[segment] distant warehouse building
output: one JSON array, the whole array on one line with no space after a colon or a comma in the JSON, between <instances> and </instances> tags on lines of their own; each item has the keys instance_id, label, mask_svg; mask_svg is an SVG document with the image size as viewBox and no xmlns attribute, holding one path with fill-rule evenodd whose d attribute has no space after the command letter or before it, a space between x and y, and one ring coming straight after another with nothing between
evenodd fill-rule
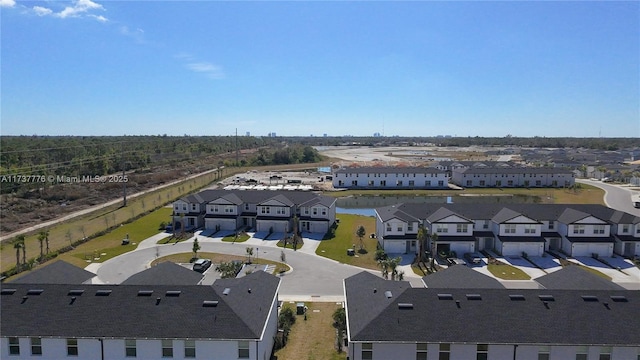
<instances>
[{"instance_id":1,"label":"distant warehouse building","mask_svg":"<svg viewBox=\"0 0 640 360\"><path fill-rule=\"evenodd\" d=\"M452 174L451 179L453 183L459 186L470 188L495 187L501 188L508 187L551 187L555 188L564 187L569 187L575 185L575 174L571 171L567 169L551 168L539 168L525 167L523 168L472 168L452 169Z\"/></svg>"},{"instance_id":2,"label":"distant warehouse building","mask_svg":"<svg viewBox=\"0 0 640 360\"><path fill-rule=\"evenodd\" d=\"M365 189L438 189L447 188L449 178L445 171L434 168L412 167L351 167L335 170L333 176L333 187L338 188Z\"/></svg>"}]
</instances>

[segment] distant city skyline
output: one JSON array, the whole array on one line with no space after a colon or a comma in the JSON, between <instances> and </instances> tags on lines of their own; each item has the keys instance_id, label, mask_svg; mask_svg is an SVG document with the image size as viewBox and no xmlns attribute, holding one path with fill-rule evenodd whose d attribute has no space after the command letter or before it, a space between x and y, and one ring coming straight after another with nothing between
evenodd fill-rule
<instances>
[{"instance_id":1,"label":"distant city skyline","mask_svg":"<svg viewBox=\"0 0 640 360\"><path fill-rule=\"evenodd\" d=\"M85 0L53 1L0 0L1 40L1 135L228 135L249 134L253 136L435 136L534 137L640 137L640 3L636 1L596 2L386 2L346 2L110 1Z\"/></svg>"}]
</instances>

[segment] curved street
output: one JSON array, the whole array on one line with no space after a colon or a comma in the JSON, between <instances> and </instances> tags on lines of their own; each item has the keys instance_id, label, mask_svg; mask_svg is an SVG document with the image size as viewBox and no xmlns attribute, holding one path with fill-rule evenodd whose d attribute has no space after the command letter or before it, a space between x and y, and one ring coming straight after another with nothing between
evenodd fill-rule
<instances>
[{"instance_id":1,"label":"curved street","mask_svg":"<svg viewBox=\"0 0 640 360\"><path fill-rule=\"evenodd\" d=\"M640 209L634 208L632 202L632 196L640 194L640 191L633 189L627 185L615 185L598 181L583 179L576 179L577 182L594 186L603 189L605 192L605 203L607 206L617 210L623 211L636 216L640 216Z\"/></svg>"}]
</instances>

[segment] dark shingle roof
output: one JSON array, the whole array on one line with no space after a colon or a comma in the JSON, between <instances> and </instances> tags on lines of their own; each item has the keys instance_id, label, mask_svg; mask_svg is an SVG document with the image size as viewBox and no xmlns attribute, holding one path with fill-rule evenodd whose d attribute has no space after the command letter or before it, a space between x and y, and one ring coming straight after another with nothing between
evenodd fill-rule
<instances>
[{"instance_id":1,"label":"dark shingle roof","mask_svg":"<svg viewBox=\"0 0 640 360\"><path fill-rule=\"evenodd\" d=\"M334 171L334 174L344 173L363 174L378 174L383 173L396 174L400 174L404 173L409 174L441 174L446 172L437 168L429 167L362 167L349 167L347 168L342 168Z\"/></svg>"},{"instance_id":2,"label":"dark shingle roof","mask_svg":"<svg viewBox=\"0 0 640 360\"><path fill-rule=\"evenodd\" d=\"M439 288L443 289L452 288L471 289L475 288L492 289L498 289L505 287L497 280L472 269L466 266L451 266L448 268L423 277L422 280L426 287L431 288Z\"/></svg>"},{"instance_id":3,"label":"dark shingle roof","mask_svg":"<svg viewBox=\"0 0 640 360\"><path fill-rule=\"evenodd\" d=\"M61 260L59 260L37 268L14 280L10 283L31 284L82 284L95 277L95 274Z\"/></svg>"},{"instance_id":4,"label":"dark shingle roof","mask_svg":"<svg viewBox=\"0 0 640 360\"><path fill-rule=\"evenodd\" d=\"M121 285L196 285L203 279L203 274L197 272L186 268L182 266L169 261L166 261L131 276L124 281Z\"/></svg>"},{"instance_id":5,"label":"dark shingle roof","mask_svg":"<svg viewBox=\"0 0 640 360\"><path fill-rule=\"evenodd\" d=\"M549 168L519 167L484 167L476 168L467 168L456 170L455 171L467 174L565 174L569 175L572 174L572 171L568 169L556 168Z\"/></svg>"},{"instance_id":6,"label":"dark shingle roof","mask_svg":"<svg viewBox=\"0 0 640 360\"><path fill-rule=\"evenodd\" d=\"M564 268L537 278L534 280L543 286L548 289L581 290L624 290L624 288L608 280L587 271L578 266L566 266Z\"/></svg>"},{"instance_id":7,"label":"dark shingle roof","mask_svg":"<svg viewBox=\"0 0 640 360\"><path fill-rule=\"evenodd\" d=\"M367 342L383 341L396 342L535 344L577 345L592 344L631 346L640 346L640 316L629 316L640 313L640 291L613 291L591 290L587 291L536 289L449 289L407 288L391 299L386 299L383 294L372 294L371 287L381 288L385 285L378 280L352 277L345 280L345 289L349 334L349 340ZM553 301L543 302L539 295L553 296ZM591 296L598 301L586 301L582 296ZM523 300L517 300L509 295L522 295ZM451 296L437 296L445 292ZM412 305L399 307L399 303ZM619 302L621 296L627 300Z\"/></svg>"},{"instance_id":8,"label":"dark shingle roof","mask_svg":"<svg viewBox=\"0 0 640 360\"><path fill-rule=\"evenodd\" d=\"M2 284L1 313L2 320L0 330L3 336L141 338L238 339L259 339L277 295L280 279L259 270L242 278L218 281L212 286L190 285L98 285ZM40 295L30 295L25 299L30 288L44 290ZM81 295L76 295L75 299L69 294L69 290L85 290ZM96 296L98 290L112 290L108 296ZM204 307L204 301L218 301L217 306ZM139 296L139 290L154 291L148 296ZM229 295L222 294L224 288L231 288ZM170 296L172 291L180 291L179 296ZM12 294L4 294L9 289L17 290Z\"/></svg>"}]
</instances>

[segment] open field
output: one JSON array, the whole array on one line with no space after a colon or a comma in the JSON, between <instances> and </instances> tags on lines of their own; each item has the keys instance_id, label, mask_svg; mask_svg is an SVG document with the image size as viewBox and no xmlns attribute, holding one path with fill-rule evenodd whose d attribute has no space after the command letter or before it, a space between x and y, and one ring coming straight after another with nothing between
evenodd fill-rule
<instances>
[{"instance_id":1,"label":"open field","mask_svg":"<svg viewBox=\"0 0 640 360\"><path fill-rule=\"evenodd\" d=\"M277 360L342 360L346 359L346 352L338 353L335 349L334 345L336 340L335 330L332 325L333 322L332 317L334 311L343 305L332 303L308 302L304 304L308 307L306 322L302 315L296 315L296 322L292 327L287 345L275 353ZM292 307L295 314L295 304L285 303L282 307Z\"/></svg>"}]
</instances>

